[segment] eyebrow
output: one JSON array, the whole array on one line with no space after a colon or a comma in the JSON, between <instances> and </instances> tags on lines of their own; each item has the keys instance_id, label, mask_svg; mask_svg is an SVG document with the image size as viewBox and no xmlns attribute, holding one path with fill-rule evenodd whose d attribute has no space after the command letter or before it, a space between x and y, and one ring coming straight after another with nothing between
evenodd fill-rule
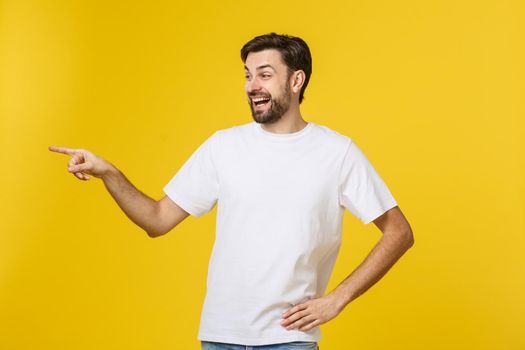
<instances>
[{"instance_id":1,"label":"eyebrow","mask_svg":"<svg viewBox=\"0 0 525 350\"><path fill-rule=\"evenodd\" d=\"M256 66L256 70L259 70L265 68L270 68L276 72L275 68L269 64L264 64L266 65L261 65L257 67ZM246 66L245 64L244 66L245 70L246 70L250 71L249 70Z\"/></svg>"}]
</instances>

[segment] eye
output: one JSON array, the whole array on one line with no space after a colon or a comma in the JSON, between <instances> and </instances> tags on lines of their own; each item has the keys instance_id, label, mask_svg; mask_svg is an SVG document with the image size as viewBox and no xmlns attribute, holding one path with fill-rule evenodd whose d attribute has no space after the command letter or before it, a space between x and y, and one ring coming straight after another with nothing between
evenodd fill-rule
<instances>
[{"instance_id":1,"label":"eye","mask_svg":"<svg viewBox=\"0 0 525 350\"><path fill-rule=\"evenodd\" d=\"M262 74L263 79L264 78L268 78L272 76L271 75L266 73L264 74Z\"/></svg>"}]
</instances>

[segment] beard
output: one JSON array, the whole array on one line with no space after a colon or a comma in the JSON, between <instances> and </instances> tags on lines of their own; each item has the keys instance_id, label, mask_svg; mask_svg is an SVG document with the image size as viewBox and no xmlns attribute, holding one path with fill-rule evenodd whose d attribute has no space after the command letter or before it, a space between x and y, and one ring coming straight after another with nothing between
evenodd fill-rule
<instances>
[{"instance_id":1,"label":"beard","mask_svg":"<svg viewBox=\"0 0 525 350\"><path fill-rule=\"evenodd\" d=\"M248 101L250 106L251 111L254 121L260 124L271 124L277 122L288 110L290 106L290 98L291 92L290 88L288 84L286 84L282 95L274 99L274 98L270 96L269 107L267 110L255 110L253 104L250 100Z\"/></svg>"}]
</instances>

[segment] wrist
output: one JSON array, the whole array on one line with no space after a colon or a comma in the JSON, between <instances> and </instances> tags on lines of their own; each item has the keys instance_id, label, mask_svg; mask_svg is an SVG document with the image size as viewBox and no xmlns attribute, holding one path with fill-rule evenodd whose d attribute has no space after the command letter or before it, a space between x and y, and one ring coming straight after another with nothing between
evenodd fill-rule
<instances>
[{"instance_id":1,"label":"wrist","mask_svg":"<svg viewBox=\"0 0 525 350\"><path fill-rule=\"evenodd\" d=\"M110 180L115 178L118 176L119 170L112 164L108 162L107 161L107 165L106 169L100 177L104 181Z\"/></svg>"},{"instance_id":2,"label":"wrist","mask_svg":"<svg viewBox=\"0 0 525 350\"><path fill-rule=\"evenodd\" d=\"M331 298L337 310L340 312L345 308L348 303L352 300L350 296L347 295L340 290L335 290L328 294L329 299L330 298Z\"/></svg>"}]
</instances>

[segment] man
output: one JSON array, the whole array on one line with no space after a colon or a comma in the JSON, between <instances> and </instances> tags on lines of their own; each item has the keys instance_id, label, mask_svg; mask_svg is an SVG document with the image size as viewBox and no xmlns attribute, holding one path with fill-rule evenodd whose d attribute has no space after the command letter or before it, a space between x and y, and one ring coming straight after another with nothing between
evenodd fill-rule
<instances>
[{"instance_id":1,"label":"man","mask_svg":"<svg viewBox=\"0 0 525 350\"><path fill-rule=\"evenodd\" d=\"M128 217L153 237L165 234L190 215L199 217L210 211L218 202L216 239L210 260L207 283L207 292L202 311L199 334L203 349L244 349L248 346L265 345L264 349L318 349L317 343L320 339L320 325L336 317L346 305L363 293L380 279L414 242L411 228L386 185L363 153L352 139L328 128L303 119L299 108L312 71L310 50L301 38L272 33L255 37L241 48L241 57L245 65L245 89L254 122L216 131L197 149L164 188L165 196L157 202L136 189L117 168L107 161L86 150L51 146L49 150L70 155L68 170L81 180L88 180L91 175L102 179L107 189ZM365 224L373 221L384 235L360 266L332 291L324 295L340 246L343 216L345 207Z\"/></svg>"}]
</instances>

